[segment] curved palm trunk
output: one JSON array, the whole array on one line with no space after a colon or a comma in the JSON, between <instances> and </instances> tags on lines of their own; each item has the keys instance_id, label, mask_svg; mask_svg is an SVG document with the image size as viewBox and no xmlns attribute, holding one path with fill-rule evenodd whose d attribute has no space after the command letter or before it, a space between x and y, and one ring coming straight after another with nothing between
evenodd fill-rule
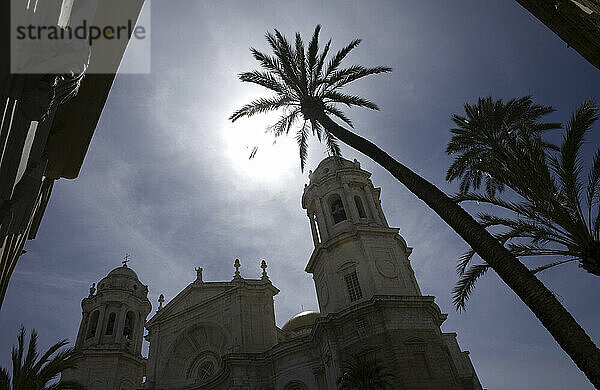
<instances>
[{"instance_id":1,"label":"curved palm trunk","mask_svg":"<svg viewBox=\"0 0 600 390\"><path fill-rule=\"evenodd\" d=\"M373 159L388 171L433 210L467 242L496 272L500 277L519 297L527 305L562 348L582 371L596 388L600 390L600 351L583 329L548 289L515 257L461 207L435 186L394 159L370 141L347 130L336 123L321 111L316 118L324 127L328 131L341 141Z\"/></svg>"}]
</instances>

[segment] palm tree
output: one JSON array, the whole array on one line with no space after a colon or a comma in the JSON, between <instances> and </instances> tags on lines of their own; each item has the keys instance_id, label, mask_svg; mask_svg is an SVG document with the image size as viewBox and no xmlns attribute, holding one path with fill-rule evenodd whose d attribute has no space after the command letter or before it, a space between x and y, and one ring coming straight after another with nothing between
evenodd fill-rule
<instances>
[{"instance_id":1,"label":"palm tree","mask_svg":"<svg viewBox=\"0 0 600 390\"><path fill-rule=\"evenodd\" d=\"M600 389L600 351L581 327L550 291L512 254L480 224L452 199L432 184L393 158L370 141L337 124L330 116L334 116L352 128L352 121L338 108L339 104L377 109L375 104L361 97L342 93L341 89L350 83L366 76L391 71L388 67L367 68L357 65L340 69L340 64L350 51L359 46L360 40L355 40L340 50L326 63L331 39L319 53L319 40L320 26L317 26L306 49L301 36L297 32L294 47L278 30L265 36L275 56L271 56L252 48L251 52L264 70L240 73L240 80L260 85L274 92L273 96L254 100L233 113L229 119L235 121L240 118L271 111L283 111L283 116L272 128L275 137L287 134L296 122L303 121L295 135L300 147L301 167L306 159L306 139L311 134L324 138L332 155L339 155L336 139L368 156L387 170L413 193L422 200L456 231L524 302L596 387Z\"/></svg>"},{"instance_id":2,"label":"palm tree","mask_svg":"<svg viewBox=\"0 0 600 390\"><path fill-rule=\"evenodd\" d=\"M393 382L395 375L388 371L387 367L383 365L377 360L363 355L359 355L342 363L342 375L338 378L337 382L339 390L378 390L393 389Z\"/></svg>"},{"instance_id":3,"label":"palm tree","mask_svg":"<svg viewBox=\"0 0 600 390\"><path fill-rule=\"evenodd\" d=\"M68 348L61 351L58 350L67 344L67 340L63 340L53 345L40 357L37 351L37 334L35 330L32 330L26 354L24 342L25 338L25 329L21 327L17 337L18 342L17 346L12 348L12 380L7 370L0 367L0 390L81 390L85 389L81 384L71 381L57 382L50 384L49 383L56 379L65 369L71 369L76 367L76 360L73 348Z\"/></svg>"},{"instance_id":4,"label":"palm tree","mask_svg":"<svg viewBox=\"0 0 600 390\"><path fill-rule=\"evenodd\" d=\"M576 261L588 272L600 277L600 148L595 154L585 186L581 150L585 136L599 118L599 108L590 100L585 102L577 109L568 123L560 147L544 141L542 137L545 131L560 128L560 124L540 121L544 116L554 111L551 107L544 107L533 104L530 95L504 103L500 100L494 101L490 98L480 98L476 105L465 104L466 116L453 115L452 119L458 127L451 130L453 136L447 147L447 154L456 156L447 173L446 179L450 182L461 177L460 194L455 198L459 201L477 201L501 209L502 215L481 212L478 217L483 226L502 230L493 235L517 257L552 256L552 261L531 269L535 273L563 264ZM474 284L489 268L489 264L479 264L467 267L476 253L471 249L461 257L457 269L461 277L454 290L456 306L463 308L472 291ZM485 179L485 190L478 191ZM506 211L514 217L506 217Z\"/></svg>"}]
</instances>

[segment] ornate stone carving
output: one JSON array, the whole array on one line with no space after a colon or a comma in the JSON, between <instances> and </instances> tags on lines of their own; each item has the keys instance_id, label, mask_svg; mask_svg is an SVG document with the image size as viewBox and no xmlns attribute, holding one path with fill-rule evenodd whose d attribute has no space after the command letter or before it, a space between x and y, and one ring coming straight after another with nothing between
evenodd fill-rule
<instances>
[{"instance_id":1,"label":"ornate stone carving","mask_svg":"<svg viewBox=\"0 0 600 390\"><path fill-rule=\"evenodd\" d=\"M396 266L391 259L380 258L376 260L375 264L378 271L381 275L387 278L396 278L398 275L398 270Z\"/></svg>"}]
</instances>

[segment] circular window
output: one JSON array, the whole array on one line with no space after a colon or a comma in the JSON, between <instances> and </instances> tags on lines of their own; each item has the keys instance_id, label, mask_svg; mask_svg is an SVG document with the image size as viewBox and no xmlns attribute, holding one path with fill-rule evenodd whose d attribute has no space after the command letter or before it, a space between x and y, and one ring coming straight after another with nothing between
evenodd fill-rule
<instances>
[{"instance_id":1,"label":"circular window","mask_svg":"<svg viewBox=\"0 0 600 390\"><path fill-rule=\"evenodd\" d=\"M215 367L213 362L211 361L207 361L200 365L200 366L198 370L198 378L202 380L205 380L209 378L213 375L215 371Z\"/></svg>"},{"instance_id":2,"label":"circular window","mask_svg":"<svg viewBox=\"0 0 600 390\"><path fill-rule=\"evenodd\" d=\"M307 390L307 389L306 385L302 382L295 380L293 381L288 383L284 388L284 390Z\"/></svg>"},{"instance_id":3,"label":"circular window","mask_svg":"<svg viewBox=\"0 0 600 390\"><path fill-rule=\"evenodd\" d=\"M192 383L203 383L212 380L220 374L222 370L220 358L217 354L211 351L204 351L199 354L193 360L186 371L186 378Z\"/></svg>"}]
</instances>

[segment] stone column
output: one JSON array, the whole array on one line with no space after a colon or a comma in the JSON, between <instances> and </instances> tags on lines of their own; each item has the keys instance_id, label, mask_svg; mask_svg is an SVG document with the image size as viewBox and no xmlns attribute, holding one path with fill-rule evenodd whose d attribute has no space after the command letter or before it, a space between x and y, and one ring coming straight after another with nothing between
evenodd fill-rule
<instances>
[{"instance_id":1,"label":"stone column","mask_svg":"<svg viewBox=\"0 0 600 390\"><path fill-rule=\"evenodd\" d=\"M137 311L135 313L137 317L136 319L136 323L134 327L134 338L135 342L134 349L134 354L139 355L141 352L141 347L143 343L143 336L145 323L145 319L141 317L143 316L141 312Z\"/></svg>"},{"instance_id":2,"label":"stone column","mask_svg":"<svg viewBox=\"0 0 600 390\"><path fill-rule=\"evenodd\" d=\"M25 152L24 147L27 136L31 127L31 121L27 119L20 108L24 103L16 101L14 110L12 114L12 122L9 117L7 122L11 129L5 128L6 132L10 131L8 134L5 142L4 153L2 153L2 163L0 166L0 177L3 181L8 179L4 186L0 190L0 198L5 199L11 199L12 192L18 181L18 169L21 164L20 162L27 161L28 157L24 155Z\"/></svg>"},{"instance_id":3,"label":"stone column","mask_svg":"<svg viewBox=\"0 0 600 390\"><path fill-rule=\"evenodd\" d=\"M378 224L382 224L380 217L380 215L376 205L375 205L372 191L369 185L365 185L363 188L368 206L371 212L374 222Z\"/></svg>"},{"instance_id":4,"label":"stone column","mask_svg":"<svg viewBox=\"0 0 600 390\"><path fill-rule=\"evenodd\" d=\"M327 216L324 211L320 198L316 198L315 202L317 209L317 221L319 225L319 231L321 235L321 239L324 243L330 236L329 231L329 226L327 222Z\"/></svg>"},{"instance_id":5,"label":"stone column","mask_svg":"<svg viewBox=\"0 0 600 390\"><path fill-rule=\"evenodd\" d=\"M360 218L358 214L358 211L355 204L353 196L349 188L348 184L344 183L343 186L344 189L347 207L347 217L349 217L350 218L352 222L356 223L360 222Z\"/></svg>"},{"instance_id":6,"label":"stone column","mask_svg":"<svg viewBox=\"0 0 600 390\"><path fill-rule=\"evenodd\" d=\"M146 340L149 341L150 345L148 353L148 358L146 374L146 386L144 386L145 389L149 389L154 388L156 381L156 374L158 358L159 348L159 340L157 336L157 331L149 330Z\"/></svg>"},{"instance_id":7,"label":"stone column","mask_svg":"<svg viewBox=\"0 0 600 390\"><path fill-rule=\"evenodd\" d=\"M314 219L315 217L313 212L309 211L307 211L307 215L309 219L313 241L316 248L319 244L319 239L317 231L316 224Z\"/></svg>"},{"instance_id":8,"label":"stone column","mask_svg":"<svg viewBox=\"0 0 600 390\"><path fill-rule=\"evenodd\" d=\"M104 319L106 308L106 306L101 306L99 309L99 313L97 326L96 329L96 333L93 339L93 343L96 344L100 344L100 338L103 332L103 327Z\"/></svg>"},{"instance_id":9,"label":"stone column","mask_svg":"<svg viewBox=\"0 0 600 390\"><path fill-rule=\"evenodd\" d=\"M377 209L381 218L382 222L385 227L389 227L387 220L381 206L381 199L378 197L374 197L374 201L377 207Z\"/></svg>"},{"instance_id":10,"label":"stone column","mask_svg":"<svg viewBox=\"0 0 600 390\"><path fill-rule=\"evenodd\" d=\"M127 306L123 304L119 313L117 317L117 319L116 324L117 322L115 338L115 343L120 344L123 337L123 333L125 321L126 314L128 310Z\"/></svg>"},{"instance_id":11,"label":"stone column","mask_svg":"<svg viewBox=\"0 0 600 390\"><path fill-rule=\"evenodd\" d=\"M82 315L82 319L77 337L76 343L75 346L79 348L85 339L85 337L87 329L86 325L89 318L89 312L83 312Z\"/></svg>"}]
</instances>

